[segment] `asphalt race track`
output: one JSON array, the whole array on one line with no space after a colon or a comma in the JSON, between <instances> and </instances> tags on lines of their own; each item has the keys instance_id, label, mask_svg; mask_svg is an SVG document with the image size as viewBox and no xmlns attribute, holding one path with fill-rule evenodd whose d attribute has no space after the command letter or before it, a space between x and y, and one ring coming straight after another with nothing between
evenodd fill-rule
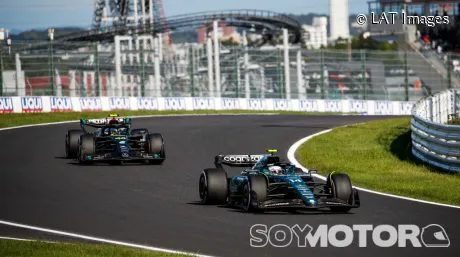
<instances>
[{"instance_id":1,"label":"asphalt race track","mask_svg":"<svg viewBox=\"0 0 460 257\"><path fill-rule=\"evenodd\" d=\"M349 214L331 214L318 212L299 214L276 213L262 214L252 214L216 206L202 206L198 204L198 179L202 168L212 167L215 154L261 154L268 148L277 148L280 155L285 156L290 146L303 137L332 127L389 117L341 116L196 116L192 117L167 117L133 120L133 127L145 127L164 135L167 159L162 166L135 165L125 166L78 166L71 160L64 159L64 141L66 129L79 128L78 123L0 131L0 220L114 240L218 256L407 256L457 256L460 251L460 209L430 205L361 192L362 207ZM250 248L250 227L255 224L264 224L270 226L279 223L289 225L309 225L316 229L319 224L336 225L371 224L375 226L383 224L415 224L421 227L435 223L444 227L450 239L450 248L427 248L399 247L381 248L372 244L368 232L368 248L360 248L356 237L351 246L343 248L330 247L298 248L295 237L290 247L284 248L265 247L261 248ZM73 240L68 238L31 230L0 225L0 236L57 240ZM229 175L239 174L233 168Z\"/></svg>"}]
</instances>

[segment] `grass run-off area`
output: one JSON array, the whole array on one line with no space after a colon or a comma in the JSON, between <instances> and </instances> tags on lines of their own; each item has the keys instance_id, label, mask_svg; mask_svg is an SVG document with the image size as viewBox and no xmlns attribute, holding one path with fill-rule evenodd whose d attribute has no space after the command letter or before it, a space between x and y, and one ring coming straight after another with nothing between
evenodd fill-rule
<instances>
[{"instance_id":1,"label":"grass run-off area","mask_svg":"<svg viewBox=\"0 0 460 257\"><path fill-rule=\"evenodd\" d=\"M224 110L220 111L214 110L197 110L195 111L115 111L93 112L77 112L55 113L16 113L0 114L0 128L42 123L57 122L61 121L78 120L84 118L101 118L108 117L109 114L116 113L121 116L136 117L134 116L153 115L194 114L237 114L268 113L299 115L333 115L344 114L342 113L310 112L280 111L260 111L238 110Z\"/></svg>"},{"instance_id":2,"label":"grass run-off area","mask_svg":"<svg viewBox=\"0 0 460 257\"><path fill-rule=\"evenodd\" d=\"M327 133L315 137L301 145L297 151L296 155L301 164L310 169L317 169L319 174L325 175L329 172L334 171L349 174L352 184L356 186L381 192L425 200L460 206L460 175L443 173L417 161L411 152L411 141L410 118L396 118L337 128Z\"/></svg>"},{"instance_id":3,"label":"grass run-off area","mask_svg":"<svg viewBox=\"0 0 460 257\"><path fill-rule=\"evenodd\" d=\"M174 254L127 247L102 244L101 245L93 244L81 244L53 243L33 241L25 241L2 239L4 240L0 240L0 256L5 257L41 257L45 256L50 257L54 256L65 257L119 257L177 257L194 256L192 255Z\"/></svg>"}]
</instances>

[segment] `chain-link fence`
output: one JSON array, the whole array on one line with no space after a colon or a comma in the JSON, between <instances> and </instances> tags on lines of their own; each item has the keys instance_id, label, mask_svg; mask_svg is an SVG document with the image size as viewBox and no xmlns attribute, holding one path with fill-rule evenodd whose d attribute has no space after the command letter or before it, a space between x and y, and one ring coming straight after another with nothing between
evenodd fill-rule
<instances>
[{"instance_id":1,"label":"chain-link fence","mask_svg":"<svg viewBox=\"0 0 460 257\"><path fill-rule=\"evenodd\" d=\"M116 44L47 42L15 43L10 47L4 46L1 55L1 67L3 71L0 81L2 86L0 91L3 96L44 95L85 96L204 96L267 98L313 99L348 99L414 101L429 95L452 87L456 76L455 67L447 67L448 73L444 73L420 53L414 52L403 52L356 50L345 51L331 50L312 50L300 49L293 46L286 52L282 46L275 47L249 48L242 46L221 46L218 58L214 57L214 49L207 49L207 45L190 44L176 45L168 52L155 51L154 44L147 39L145 45L143 40L124 42L117 48ZM216 86L216 79L219 74L220 86ZM451 61L458 57L449 56Z\"/></svg>"}]
</instances>

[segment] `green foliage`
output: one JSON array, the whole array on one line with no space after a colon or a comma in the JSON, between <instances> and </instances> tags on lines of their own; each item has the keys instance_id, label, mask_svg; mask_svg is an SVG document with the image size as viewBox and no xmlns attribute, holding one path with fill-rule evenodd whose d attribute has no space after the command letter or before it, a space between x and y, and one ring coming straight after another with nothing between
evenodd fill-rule
<instances>
[{"instance_id":1,"label":"green foliage","mask_svg":"<svg viewBox=\"0 0 460 257\"><path fill-rule=\"evenodd\" d=\"M231 37L225 40L221 40L221 44L225 46L236 46L240 44L234 40L233 37Z\"/></svg>"},{"instance_id":2,"label":"green foliage","mask_svg":"<svg viewBox=\"0 0 460 257\"><path fill-rule=\"evenodd\" d=\"M450 114L448 118L447 125L460 125L460 116L459 118L457 114Z\"/></svg>"},{"instance_id":3,"label":"green foliage","mask_svg":"<svg viewBox=\"0 0 460 257\"><path fill-rule=\"evenodd\" d=\"M48 40L48 31L47 29L43 29L39 30L34 29L32 30L24 31L18 34L11 34L11 38L13 42L16 41L39 41ZM73 33L77 33L85 30L83 28L71 27L64 27L62 28L55 28L54 35L56 37L58 37Z\"/></svg>"},{"instance_id":4,"label":"green foliage","mask_svg":"<svg viewBox=\"0 0 460 257\"><path fill-rule=\"evenodd\" d=\"M361 49L372 50L385 51L398 51L398 46L397 42L381 42L377 41L371 37L364 38L361 34L359 37L352 38L351 45L352 50ZM335 43L327 47L327 49L344 50L348 49L349 46L348 39L338 38Z\"/></svg>"}]
</instances>

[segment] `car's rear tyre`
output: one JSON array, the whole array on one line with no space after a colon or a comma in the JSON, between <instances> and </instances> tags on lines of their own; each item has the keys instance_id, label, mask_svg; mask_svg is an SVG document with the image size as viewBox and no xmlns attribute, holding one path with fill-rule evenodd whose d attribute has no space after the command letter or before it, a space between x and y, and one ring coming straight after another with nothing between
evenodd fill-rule
<instances>
[{"instance_id":1,"label":"car's rear tyre","mask_svg":"<svg viewBox=\"0 0 460 257\"><path fill-rule=\"evenodd\" d=\"M351 181L348 175L344 174L333 174L327 178L327 183L331 189L332 197L345 201L349 204L352 204L353 200L353 190ZM331 211L336 212L346 212L350 211L351 207L337 206L339 207L330 207Z\"/></svg>"},{"instance_id":2,"label":"car's rear tyre","mask_svg":"<svg viewBox=\"0 0 460 257\"><path fill-rule=\"evenodd\" d=\"M267 177L263 175L249 175L248 178L243 187L243 206L246 212L261 212L265 210L260 208L259 209L259 204L267 199L267 192L268 186L267 181Z\"/></svg>"},{"instance_id":3,"label":"car's rear tyre","mask_svg":"<svg viewBox=\"0 0 460 257\"><path fill-rule=\"evenodd\" d=\"M165 153L164 141L162 135L158 133L149 133L146 138L147 144L146 143L147 151L149 154L156 155L160 158L162 158L159 160L150 160L151 165L152 164L161 164L163 163L165 158L166 158Z\"/></svg>"},{"instance_id":4,"label":"car's rear tyre","mask_svg":"<svg viewBox=\"0 0 460 257\"><path fill-rule=\"evenodd\" d=\"M66 134L65 142L65 146L66 158L71 158L75 159L77 157L78 147L78 141L80 136L85 134L83 130L68 130Z\"/></svg>"},{"instance_id":5,"label":"car's rear tyre","mask_svg":"<svg viewBox=\"0 0 460 257\"><path fill-rule=\"evenodd\" d=\"M78 146L78 151L77 158L79 162L80 163L91 164L93 163L93 159L95 152L95 137L92 135L83 135L79 137Z\"/></svg>"},{"instance_id":6,"label":"car's rear tyre","mask_svg":"<svg viewBox=\"0 0 460 257\"><path fill-rule=\"evenodd\" d=\"M199 191L200 199L202 204L226 204L228 191L227 175L225 171L221 169L210 168L203 170L200 176L199 183Z\"/></svg>"}]
</instances>

